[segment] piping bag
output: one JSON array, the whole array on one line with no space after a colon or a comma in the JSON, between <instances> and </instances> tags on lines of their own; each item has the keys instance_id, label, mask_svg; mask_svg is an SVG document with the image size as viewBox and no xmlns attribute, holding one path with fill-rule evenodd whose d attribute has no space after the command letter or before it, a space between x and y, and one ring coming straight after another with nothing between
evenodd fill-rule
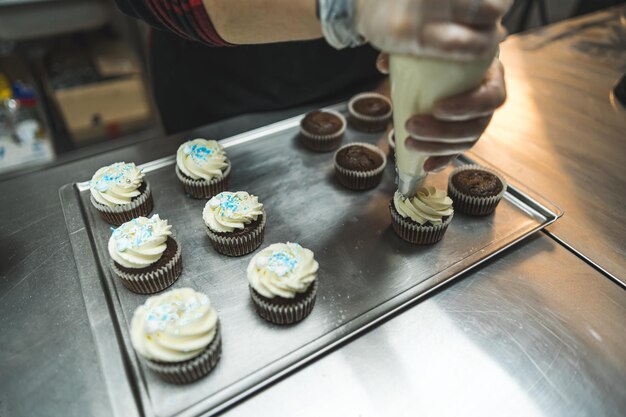
<instances>
[{"instance_id":1,"label":"piping bag","mask_svg":"<svg viewBox=\"0 0 626 417\"><path fill-rule=\"evenodd\" d=\"M407 149L405 142L408 135L405 125L407 120L414 114L431 114L436 101L442 98L449 97L468 91L480 85L495 55L495 49L493 54L476 61L461 62L401 55L390 55L390 66L391 94L394 109L393 118L396 142L396 163L398 190L405 197L413 197L427 175L423 168L424 163L429 155Z\"/></svg>"}]
</instances>

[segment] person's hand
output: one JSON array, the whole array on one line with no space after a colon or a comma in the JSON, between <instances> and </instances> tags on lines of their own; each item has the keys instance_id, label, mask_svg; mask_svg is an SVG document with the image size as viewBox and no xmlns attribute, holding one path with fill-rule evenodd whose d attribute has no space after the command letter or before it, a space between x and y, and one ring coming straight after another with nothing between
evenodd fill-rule
<instances>
[{"instance_id":1,"label":"person's hand","mask_svg":"<svg viewBox=\"0 0 626 417\"><path fill-rule=\"evenodd\" d=\"M495 110L505 102L506 92L503 67L499 60L495 58L480 86L473 90L460 95L443 99L436 103L432 115L414 115L406 122L406 128L410 136L406 141L407 148L430 155L424 166L425 171L436 171L442 169L461 153L469 149L474 145L488 125ZM389 63L387 54L381 54L378 60L377 67L384 73L388 73Z\"/></svg>"},{"instance_id":2,"label":"person's hand","mask_svg":"<svg viewBox=\"0 0 626 417\"><path fill-rule=\"evenodd\" d=\"M512 0L356 0L356 29L369 43L384 52L460 60L471 60L485 56L494 51L498 44L504 37L506 32L499 21L512 4Z\"/></svg>"}]
</instances>

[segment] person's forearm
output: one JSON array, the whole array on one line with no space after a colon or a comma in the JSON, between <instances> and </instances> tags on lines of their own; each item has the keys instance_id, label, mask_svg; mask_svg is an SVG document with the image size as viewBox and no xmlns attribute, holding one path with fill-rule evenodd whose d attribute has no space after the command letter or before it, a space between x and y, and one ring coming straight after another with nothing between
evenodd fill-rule
<instances>
[{"instance_id":1,"label":"person's forearm","mask_svg":"<svg viewBox=\"0 0 626 417\"><path fill-rule=\"evenodd\" d=\"M315 15L315 0L202 0L207 12L216 30L223 39L232 44L256 44L297 40L315 39L322 36L320 24Z\"/></svg>"}]
</instances>

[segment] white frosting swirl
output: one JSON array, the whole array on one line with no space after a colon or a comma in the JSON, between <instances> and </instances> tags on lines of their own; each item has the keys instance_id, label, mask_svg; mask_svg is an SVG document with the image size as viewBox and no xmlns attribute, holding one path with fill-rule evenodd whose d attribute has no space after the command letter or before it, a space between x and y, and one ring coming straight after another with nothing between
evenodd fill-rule
<instances>
[{"instance_id":1,"label":"white frosting swirl","mask_svg":"<svg viewBox=\"0 0 626 417\"><path fill-rule=\"evenodd\" d=\"M297 293L304 293L315 280L319 265L315 260L313 252L301 247L298 243L275 243L261 251L252 258L247 269L247 275L249 282L253 289L263 296L269 298L280 297L290 299L295 297Z\"/></svg>"},{"instance_id":2,"label":"white frosting swirl","mask_svg":"<svg viewBox=\"0 0 626 417\"><path fill-rule=\"evenodd\" d=\"M177 165L181 172L187 176L195 180L202 179L209 181L215 178L221 178L227 166L227 158L224 150L218 142L214 140L195 139L182 144L178 149L177 154Z\"/></svg>"},{"instance_id":3,"label":"white frosting swirl","mask_svg":"<svg viewBox=\"0 0 626 417\"><path fill-rule=\"evenodd\" d=\"M408 217L412 220L422 225L428 222L434 225L438 225L443 223L443 217L450 217L453 213L452 200L447 196L445 191L436 189L435 187L423 187L418 190L416 196L409 198L405 198L402 194L397 191L394 196L394 206L398 213L404 218Z\"/></svg>"},{"instance_id":4,"label":"white frosting swirl","mask_svg":"<svg viewBox=\"0 0 626 417\"><path fill-rule=\"evenodd\" d=\"M243 191L236 192L223 192L213 197L207 202L203 211L203 219L207 227L216 232L232 232L236 229L242 229L247 225L257 220L258 216L262 215L263 211L263 205L258 202L258 197L249 194Z\"/></svg>"},{"instance_id":5,"label":"white frosting swirl","mask_svg":"<svg viewBox=\"0 0 626 417\"><path fill-rule=\"evenodd\" d=\"M123 224L113 231L112 235L108 243L108 250L111 257L115 262L127 268L137 269L144 268L157 262L161 257L166 248L167 237L171 235L171 227L166 220L160 219L158 214L154 214L151 218L139 217Z\"/></svg>"},{"instance_id":6,"label":"white frosting swirl","mask_svg":"<svg viewBox=\"0 0 626 417\"><path fill-rule=\"evenodd\" d=\"M90 182L90 192L96 202L110 207L114 207L130 203L132 199L140 194L139 189L143 183L144 173L133 163L118 162L106 167L101 168L95 173Z\"/></svg>"},{"instance_id":7,"label":"white frosting swirl","mask_svg":"<svg viewBox=\"0 0 626 417\"><path fill-rule=\"evenodd\" d=\"M152 360L163 362L179 362L191 359L199 355L215 338L217 330L218 316L209 299L205 294L197 292L190 288L183 288L168 291L162 294L148 298L144 305L138 307L134 313L131 323L130 333L133 347L143 357Z\"/></svg>"}]
</instances>

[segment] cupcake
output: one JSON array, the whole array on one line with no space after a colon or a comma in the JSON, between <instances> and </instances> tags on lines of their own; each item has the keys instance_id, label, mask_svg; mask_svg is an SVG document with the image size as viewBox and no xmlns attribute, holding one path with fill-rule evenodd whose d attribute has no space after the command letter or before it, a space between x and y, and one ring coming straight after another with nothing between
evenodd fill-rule
<instances>
[{"instance_id":1,"label":"cupcake","mask_svg":"<svg viewBox=\"0 0 626 417\"><path fill-rule=\"evenodd\" d=\"M216 140L195 139L182 144L178 149L176 160L176 173L183 186L186 193L193 198L200 199L210 198L226 189L228 185L228 179L231 169L231 165L226 155L224 150Z\"/></svg>"},{"instance_id":2,"label":"cupcake","mask_svg":"<svg viewBox=\"0 0 626 417\"><path fill-rule=\"evenodd\" d=\"M160 219L156 213L151 218L139 217L123 224L113 231L108 243L108 251L111 258L111 268L115 275L119 277L126 288L136 293L149 294L161 291L174 283L180 275L182 268L181 249L180 245L171 235L171 227L166 220Z\"/></svg>"},{"instance_id":3,"label":"cupcake","mask_svg":"<svg viewBox=\"0 0 626 417\"><path fill-rule=\"evenodd\" d=\"M454 207L457 212L473 215L487 215L493 213L507 189L507 184L502 175L493 170L482 167L478 165L465 165L454 170L449 177L448 188L448 192L454 203Z\"/></svg>"},{"instance_id":4,"label":"cupcake","mask_svg":"<svg viewBox=\"0 0 626 417\"><path fill-rule=\"evenodd\" d=\"M269 246L261 251L252 258L247 269L247 275L249 282L251 297L257 312L264 319L276 324L290 324L298 322L308 316L314 307L318 286L317 273L319 266L314 257L313 252L295 243L278 243Z\"/></svg>"},{"instance_id":5,"label":"cupcake","mask_svg":"<svg viewBox=\"0 0 626 417\"><path fill-rule=\"evenodd\" d=\"M223 192L210 199L203 210L203 217L209 238L213 246L219 253L230 256L241 256L252 252L258 248L263 241L266 222L266 215L263 208L257 197L242 191L237 192Z\"/></svg>"},{"instance_id":6,"label":"cupcake","mask_svg":"<svg viewBox=\"0 0 626 417\"><path fill-rule=\"evenodd\" d=\"M366 143L357 142L345 145L336 152L334 158L335 173L338 180L344 187L354 190L364 190L376 187L381 182L386 164L386 157L383 151L376 146Z\"/></svg>"},{"instance_id":7,"label":"cupcake","mask_svg":"<svg viewBox=\"0 0 626 417\"><path fill-rule=\"evenodd\" d=\"M304 146L312 150L322 152L333 150L339 146L343 138L347 123L343 115L333 110L318 110L309 113L302 119L300 127L300 137Z\"/></svg>"},{"instance_id":8,"label":"cupcake","mask_svg":"<svg viewBox=\"0 0 626 417\"><path fill-rule=\"evenodd\" d=\"M153 208L153 201L149 184L144 178L144 172L133 163L118 162L100 169L95 173L90 182L91 202L103 219L109 223L117 226L136 217L149 215Z\"/></svg>"},{"instance_id":9,"label":"cupcake","mask_svg":"<svg viewBox=\"0 0 626 417\"><path fill-rule=\"evenodd\" d=\"M147 367L167 382L178 384L190 383L204 377L216 366L221 354L221 335L218 317L207 296L190 288L181 288L148 298L145 303L136 309L131 321L130 332L133 347Z\"/></svg>"},{"instance_id":10,"label":"cupcake","mask_svg":"<svg viewBox=\"0 0 626 417\"><path fill-rule=\"evenodd\" d=\"M390 205L390 210L393 228L396 234L407 242L418 245L426 245L433 244L441 240L447 229L453 217L452 200L446 196L445 191L430 187L419 189L415 197L407 198L397 191Z\"/></svg>"},{"instance_id":11,"label":"cupcake","mask_svg":"<svg viewBox=\"0 0 626 417\"><path fill-rule=\"evenodd\" d=\"M356 129L367 133L381 132L385 131L392 117L392 103L388 98L381 94L370 92L372 93L364 93L357 95L351 99L348 105L349 113L349 120L351 125Z\"/></svg>"}]
</instances>

